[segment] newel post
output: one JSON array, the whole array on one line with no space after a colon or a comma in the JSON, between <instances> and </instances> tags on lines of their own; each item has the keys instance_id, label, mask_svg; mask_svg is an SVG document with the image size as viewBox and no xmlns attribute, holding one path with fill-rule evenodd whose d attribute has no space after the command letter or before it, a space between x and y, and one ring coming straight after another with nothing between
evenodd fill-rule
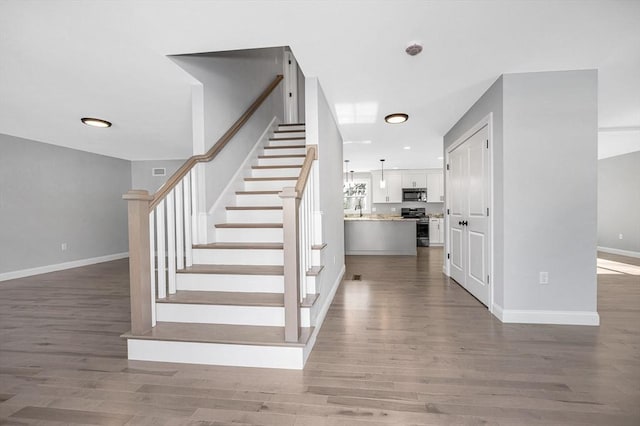
<instances>
[{"instance_id":1,"label":"newel post","mask_svg":"<svg viewBox=\"0 0 640 426\"><path fill-rule=\"evenodd\" d=\"M300 279L299 256L299 219L298 221L300 197L294 187L288 187L278 194L283 202L283 230L284 238L283 242L284 264L284 298L285 320L285 341L290 342L298 342L300 335L300 288L299 283Z\"/></svg>"},{"instance_id":2,"label":"newel post","mask_svg":"<svg viewBox=\"0 0 640 426\"><path fill-rule=\"evenodd\" d=\"M136 335L142 334L152 328L152 311L150 265L149 213L149 205L153 197L144 190L131 190L122 197L128 201L129 258L130 280L131 322L131 334Z\"/></svg>"}]
</instances>

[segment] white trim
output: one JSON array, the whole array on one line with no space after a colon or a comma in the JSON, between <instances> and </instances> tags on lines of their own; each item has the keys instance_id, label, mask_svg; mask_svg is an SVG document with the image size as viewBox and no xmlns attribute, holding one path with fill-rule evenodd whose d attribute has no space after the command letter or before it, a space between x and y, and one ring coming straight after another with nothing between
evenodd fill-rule
<instances>
[{"instance_id":1,"label":"white trim","mask_svg":"<svg viewBox=\"0 0 640 426\"><path fill-rule=\"evenodd\" d=\"M625 250L613 248L597 246L597 250L602 252L620 255L632 257L636 258L640 258L640 252L634 251Z\"/></svg>"},{"instance_id":2,"label":"white trim","mask_svg":"<svg viewBox=\"0 0 640 426\"><path fill-rule=\"evenodd\" d=\"M503 310L502 306L499 305L493 302L491 311L490 312L502 322L504 322L503 318L503 314L504 310Z\"/></svg>"},{"instance_id":3,"label":"white trim","mask_svg":"<svg viewBox=\"0 0 640 426\"><path fill-rule=\"evenodd\" d=\"M585 311L559 311L537 310L516 310L504 309L496 304L493 304L494 315L504 323L542 324L557 325L577 325L598 326L600 323L599 315L597 312Z\"/></svg>"},{"instance_id":4,"label":"white trim","mask_svg":"<svg viewBox=\"0 0 640 426\"><path fill-rule=\"evenodd\" d=\"M303 367L303 347L244 345L198 342L168 341L159 341L130 338L128 340L128 360L135 360L182 363L268 368L296 369L300 371Z\"/></svg>"},{"instance_id":5,"label":"white trim","mask_svg":"<svg viewBox=\"0 0 640 426\"><path fill-rule=\"evenodd\" d=\"M105 262L127 258L130 254L127 252L96 257L83 259L61 263L14 271L4 273L0 274L0 281L4 281L53 272L75 268Z\"/></svg>"},{"instance_id":6,"label":"white trim","mask_svg":"<svg viewBox=\"0 0 640 426\"><path fill-rule=\"evenodd\" d=\"M337 291L346 271L346 265L343 264L337 278L334 282L331 289L328 294L323 305L320 309L312 322L315 328L304 349L303 356L303 365L305 364L315 344L319 332Z\"/></svg>"}]
</instances>

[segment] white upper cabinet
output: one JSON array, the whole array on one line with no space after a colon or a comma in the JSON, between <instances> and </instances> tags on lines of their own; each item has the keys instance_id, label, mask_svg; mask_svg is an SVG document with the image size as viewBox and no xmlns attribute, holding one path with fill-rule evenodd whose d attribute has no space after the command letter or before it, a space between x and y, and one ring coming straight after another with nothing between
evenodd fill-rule
<instances>
[{"instance_id":1,"label":"white upper cabinet","mask_svg":"<svg viewBox=\"0 0 640 426\"><path fill-rule=\"evenodd\" d=\"M372 171L372 186L371 190L373 203L402 203L402 177L400 173L392 171L384 171L385 184L385 188L381 188L380 184L382 176L380 171Z\"/></svg>"},{"instance_id":2,"label":"white upper cabinet","mask_svg":"<svg viewBox=\"0 0 640 426\"><path fill-rule=\"evenodd\" d=\"M402 188L427 188L427 174L425 170L408 170L402 172Z\"/></svg>"},{"instance_id":3,"label":"white upper cabinet","mask_svg":"<svg viewBox=\"0 0 640 426\"><path fill-rule=\"evenodd\" d=\"M431 171L426 175L427 179L426 185L427 191L427 203L440 202L438 203L444 202L444 184L443 173L442 169L435 171Z\"/></svg>"}]
</instances>

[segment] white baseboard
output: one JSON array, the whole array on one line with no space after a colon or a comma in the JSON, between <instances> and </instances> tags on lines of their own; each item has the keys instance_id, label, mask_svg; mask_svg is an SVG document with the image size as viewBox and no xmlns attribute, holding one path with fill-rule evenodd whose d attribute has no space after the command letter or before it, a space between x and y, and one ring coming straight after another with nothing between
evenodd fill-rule
<instances>
[{"instance_id":1,"label":"white baseboard","mask_svg":"<svg viewBox=\"0 0 640 426\"><path fill-rule=\"evenodd\" d=\"M323 305L317 314L314 322L315 326L314 330L307 343L304 349L303 360L303 365L305 364L315 344L319 332L333 300L346 271L346 265L343 264L337 278L334 282L325 300Z\"/></svg>"},{"instance_id":2,"label":"white baseboard","mask_svg":"<svg viewBox=\"0 0 640 426\"><path fill-rule=\"evenodd\" d=\"M100 263L126 258L130 255L126 252L124 253L120 253L109 255L72 261L56 264L8 272L0 274L0 281L4 281L42 274L47 273L64 270L90 265Z\"/></svg>"},{"instance_id":3,"label":"white baseboard","mask_svg":"<svg viewBox=\"0 0 640 426\"><path fill-rule=\"evenodd\" d=\"M640 258L640 252L611 248L598 246L596 250L601 251L607 253L615 254L632 257L636 258Z\"/></svg>"},{"instance_id":4,"label":"white baseboard","mask_svg":"<svg viewBox=\"0 0 640 426\"><path fill-rule=\"evenodd\" d=\"M497 304L493 304L493 314L504 323L542 324L557 325L579 325L598 326L600 323L599 315L597 312L585 311L558 311L536 310L514 310L504 309Z\"/></svg>"}]
</instances>

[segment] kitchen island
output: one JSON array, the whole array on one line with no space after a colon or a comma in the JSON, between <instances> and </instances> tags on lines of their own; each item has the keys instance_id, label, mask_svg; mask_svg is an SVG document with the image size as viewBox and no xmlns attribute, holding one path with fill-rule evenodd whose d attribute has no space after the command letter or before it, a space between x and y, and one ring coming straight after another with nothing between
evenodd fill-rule
<instances>
[{"instance_id":1,"label":"kitchen island","mask_svg":"<svg viewBox=\"0 0 640 426\"><path fill-rule=\"evenodd\" d=\"M345 217L344 223L345 231L345 255L417 255L416 240L416 225L417 219L405 219L398 216L388 216L369 215L361 217Z\"/></svg>"}]
</instances>

